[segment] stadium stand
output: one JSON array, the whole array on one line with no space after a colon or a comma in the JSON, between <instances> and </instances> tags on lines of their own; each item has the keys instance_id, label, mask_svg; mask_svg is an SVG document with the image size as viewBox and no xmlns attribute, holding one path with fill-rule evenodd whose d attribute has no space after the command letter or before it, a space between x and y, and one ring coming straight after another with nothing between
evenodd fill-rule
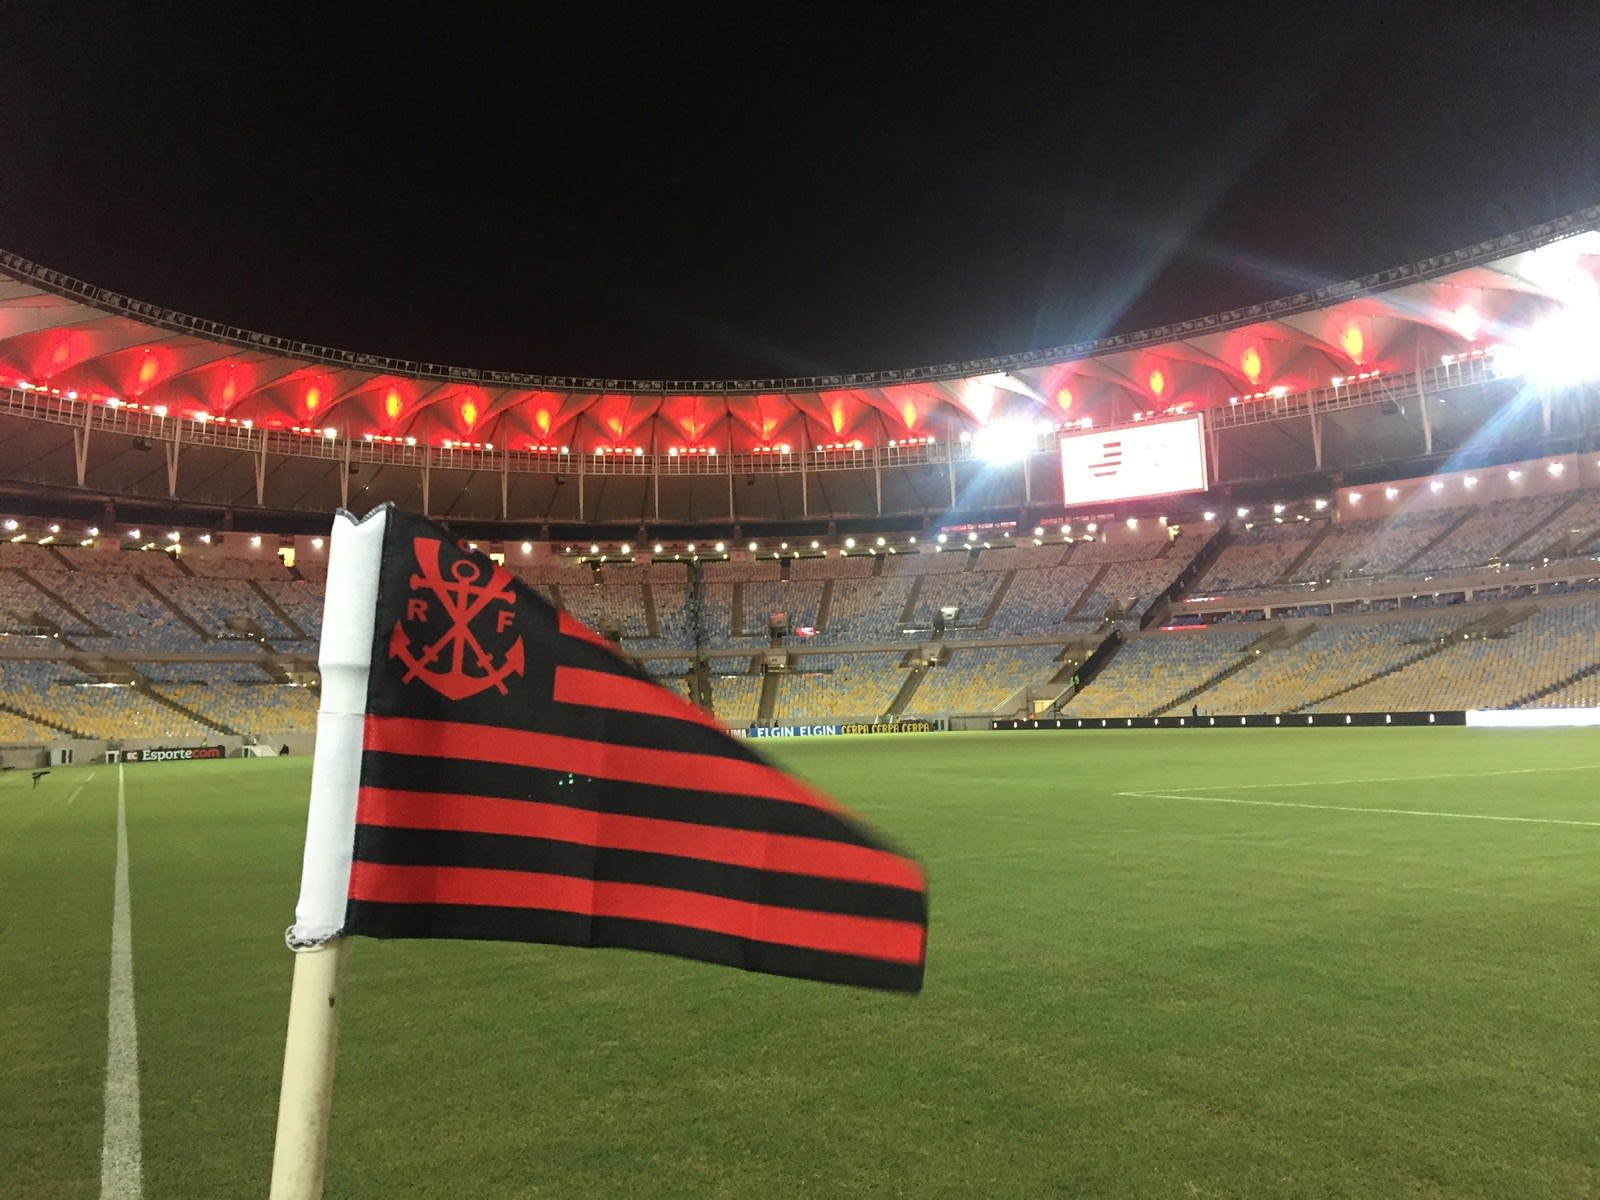
<instances>
[{"instance_id":1,"label":"stadium stand","mask_svg":"<svg viewBox=\"0 0 1600 1200\"><path fill-rule=\"evenodd\" d=\"M728 723L876 720L895 707L901 715L990 714L1029 686L1056 678L1069 641L1082 654L1115 628L1127 639L1095 678L1064 702L1066 715L1093 716L1315 712L1412 708L1595 705L1600 686L1600 623L1600 564L1580 552L1600 537L1600 494L1580 491L1355 520L1293 520L1232 527L1233 538L1189 591L1229 599L1274 596L1273 620L1246 604L1219 606L1202 629L1140 631L1153 601L1186 569L1204 539L1121 528L1086 540L888 554L862 553L761 560L586 563L564 556L511 569L593 627L617 632L624 653L643 654L646 669L682 695L692 695L691 661L707 651L714 709ZM324 584L315 566L294 571L273 559L2 543L0 554L0 742L33 744L56 737L187 739L315 728L315 690L307 686L321 623ZM757 667L774 612L818 631L814 639L783 637L790 668L766 677ZM1476 573L1438 596L1416 584L1452 572ZM912 652L933 654L932 666L914 668Z\"/></svg>"},{"instance_id":2,"label":"stadium stand","mask_svg":"<svg viewBox=\"0 0 1600 1200\"><path fill-rule=\"evenodd\" d=\"M1047 681L1059 667L1059 647L1049 645L1016 647L963 647L952 650L948 659L932 667L912 697L912 707L920 713L996 713L1005 701L1025 685Z\"/></svg>"},{"instance_id":3,"label":"stadium stand","mask_svg":"<svg viewBox=\"0 0 1600 1200\"><path fill-rule=\"evenodd\" d=\"M904 680L904 671L899 665L901 654L860 653L856 654L808 654L800 656L796 669L781 675L778 685L777 715L784 721L799 723L842 720L875 720L886 712Z\"/></svg>"},{"instance_id":4,"label":"stadium stand","mask_svg":"<svg viewBox=\"0 0 1600 1200\"><path fill-rule=\"evenodd\" d=\"M1264 636L1260 628L1220 628L1212 630L1145 634L1132 637L1088 687L1078 692L1062 708L1063 714L1076 717L1100 717L1134 715L1154 715L1178 704L1181 698L1225 670L1244 661L1247 646Z\"/></svg>"}]
</instances>

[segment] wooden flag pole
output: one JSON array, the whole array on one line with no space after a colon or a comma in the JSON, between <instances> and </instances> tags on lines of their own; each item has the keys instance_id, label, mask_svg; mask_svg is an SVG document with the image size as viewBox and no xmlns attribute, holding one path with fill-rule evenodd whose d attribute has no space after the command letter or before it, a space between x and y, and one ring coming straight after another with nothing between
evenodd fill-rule
<instances>
[{"instance_id":1,"label":"wooden flag pole","mask_svg":"<svg viewBox=\"0 0 1600 1200\"><path fill-rule=\"evenodd\" d=\"M350 952L342 932L348 896L369 673L383 540L388 514L386 505L359 522L343 511L335 515L331 534L323 625L318 660L322 680L301 887L294 924L286 934L287 944L296 951L270 1194L271 1200L317 1200L321 1197L334 1072L343 966Z\"/></svg>"},{"instance_id":2,"label":"wooden flag pole","mask_svg":"<svg viewBox=\"0 0 1600 1200\"><path fill-rule=\"evenodd\" d=\"M339 1007L345 963L349 952L348 938L336 937L316 948L300 951L295 956L283 1075L269 1200L321 1200L337 1042Z\"/></svg>"}]
</instances>

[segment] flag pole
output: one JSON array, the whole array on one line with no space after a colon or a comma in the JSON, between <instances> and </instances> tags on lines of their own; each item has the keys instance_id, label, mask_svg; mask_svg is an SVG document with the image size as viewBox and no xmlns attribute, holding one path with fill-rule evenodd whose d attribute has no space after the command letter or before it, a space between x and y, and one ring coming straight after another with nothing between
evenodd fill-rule
<instances>
[{"instance_id":1,"label":"flag pole","mask_svg":"<svg viewBox=\"0 0 1600 1200\"><path fill-rule=\"evenodd\" d=\"M342 932L346 914L378 586L388 505L358 521L342 510L335 516L331 533L323 620L318 659L321 687L300 895L286 940L295 957L270 1194L271 1200L317 1200L321 1197L334 1072L342 980L349 949Z\"/></svg>"},{"instance_id":2,"label":"flag pole","mask_svg":"<svg viewBox=\"0 0 1600 1200\"><path fill-rule=\"evenodd\" d=\"M349 940L341 937L296 954L269 1200L321 1200L337 1042L339 1007Z\"/></svg>"}]
</instances>

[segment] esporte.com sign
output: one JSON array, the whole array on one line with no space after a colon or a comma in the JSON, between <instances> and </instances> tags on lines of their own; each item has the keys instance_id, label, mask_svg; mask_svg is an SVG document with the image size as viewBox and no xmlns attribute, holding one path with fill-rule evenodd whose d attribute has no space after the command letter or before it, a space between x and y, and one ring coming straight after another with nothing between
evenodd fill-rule
<instances>
[{"instance_id":1,"label":"esporte.com sign","mask_svg":"<svg viewBox=\"0 0 1600 1200\"><path fill-rule=\"evenodd\" d=\"M205 746L186 748L158 748L127 750L123 751L121 757L123 762L151 762L220 759L225 757L224 748L219 746Z\"/></svg>"}]
</instances>

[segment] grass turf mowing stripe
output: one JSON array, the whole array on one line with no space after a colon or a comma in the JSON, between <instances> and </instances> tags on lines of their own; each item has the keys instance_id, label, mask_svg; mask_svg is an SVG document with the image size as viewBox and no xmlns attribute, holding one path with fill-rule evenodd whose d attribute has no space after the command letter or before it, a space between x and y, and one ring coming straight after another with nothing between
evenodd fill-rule
<instances>
[{"instance_id":1,"label":"grass turf mowing stripe","mask_svg":"<svg viewBox=\"0 0 1600 1200\"><path fill-rule=\"evenodd\" d=\"M117 837L108 1011L107 1055L100 1191L101 1200L138 1200L142 1195L140 1098L131 929L131 906L124 769L119 763L117 798Z\"/></svg>"}]
</instances>

